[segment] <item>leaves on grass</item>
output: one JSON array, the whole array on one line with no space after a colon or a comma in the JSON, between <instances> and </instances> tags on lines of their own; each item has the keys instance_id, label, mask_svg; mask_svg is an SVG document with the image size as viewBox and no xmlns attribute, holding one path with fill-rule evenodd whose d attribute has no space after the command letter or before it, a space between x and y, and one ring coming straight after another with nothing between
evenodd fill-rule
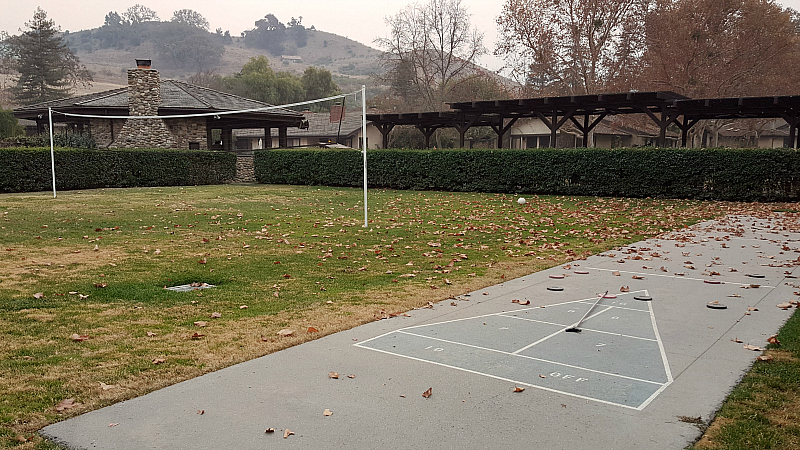
<instances>
[{"instance_id":1,"label":"leaves on grass","mask_svg":"<svg viewBox=\"0 0 800 450\"><path fill-rule=\"evenodd\" d=\"M54 409L59 412L71 409L77 407L81 405L81 403L77 403L74 398L69 398L61 401L56 405Z\"/></svg>"},{"instance_id":2,"label":"leaves on grass","mask_svg":"<svg viewBox=\"0 0 800 450\"><path fill-rule=\"evenodd\" d=\"M96 283L95 282L94 287L99 288L106 288L108 286L107 283Z\"/></svg>"},{"instance_id":3,"label":"leaves on grass","mask_svg":"<svg viewBox=\"0 0 800 450\"><path fill-rule=\"evenodd\" d=\"M248 306L246 305L242 305L238 308L243 310L245 309L248 309Z\"/></svg>"},{"instance_id":4,"label":"leaves on grass","mask_svg":"<svg viewBox=\"0 0 800 450\"><path fill-rule=\"evenodd\" d=\"M118 386L114 385L109 385L102 382L99 382L100 388L105 391L106 390L111 390L116 388Z\"/></svg>"},{"instance_id":5,"label":"leaves on grass","mask_svg":"<svg viewBox=\"0 0 800 450\"><path fill-rule=\"evenodd\" d=\"M312 326L309 326L307 329L307 333L316 333L320 331L316 328Z\"/></svg>"},{"instance_id":6,"label":"leaves on grass","mask_svg":"<svg viewBox=\"0 0 800 450\"><path fill-rule=\"evenodd\" d=\"M196 340L200 339L205 336L204 334L200 334L196 332L191 336L191 339Z\"/></svg>"},{"instance_id":7,"label":"leaves on grass","mask_svg":"<svg viewBox=\"0 0 800 450\"><path fill-rule=\"evenodd\" d=\"M758 362L759 361L765 362L769 362L773 361L774 357L771 355L761 355L757 357Z\"/></svg>"},{"instance_id":8,"label":"leaves on grass","mask_svg":"<svg viewBox=\"0 0 800 450\"><path fill-rule=\"evenodd\" d=\"M193 323L193 324L200 327L204 327L208 324L207 323L206 321L197 321Z\"/></svg>"},{"instance_id":9,"label":"leaves on grass","mask_svg":"<svg viewBox=\"0 0 800 450\"><path fill-rule=\"evenodd\" d=\"M421 395L425 398L427 398L431 397L432 393L432 386Z\"/></svg>"},{"instance_id":10,"label":"leaves on grass","mask_svg":"<svg viewBox=\"0 0 800 450\"><path fill-rule=\"evenodd\" d=\"M340 375L339 374L338 372L332 371L331 370L328 375L330 379L338 379Z\"/></svg>"},{"instance_id":11,"label":"leaves on grass","mask_svg":"<svg viewBox=\"0 0 800 450\"><path fill-rule=\"evenodd\" d=\"M768 343L778 346L780 345L780 341L777 339L777 335L771 335L767 340Z\"/></svg>"},{"instance_id":12,"label":"leaves on grass","mask_svg":"<svg viewBox=\"0 0 800 450\"><path fill-rule=\"evenodd\" d=\"M76 342L82 342L87 340L91 337L88 335L80 335L76 333L75 333L71 335L71 339Z\"/></svg>"},{"instance_id":13,"label":"leaves on grass","mask_svg":"<svg viewBox=\"0 0 800 450\"><path fill-rule=\"evenodd\" d=\"M148 331L147 333L146 331L146 335L149 337L152 337L157 336L157 333Z\"/></svg>"},{"instance_id":14,"label":"leaves on grass","mask_svg":"<svg viewBox=\"0 0 800 450\"><path fill-rule=\"evenodd\" d=\"M219 312L212 312L210 315L211 318L221 318L222 316L223 315Z\"/></svg>"},{"instance_id":15,"label":"leaves on grass","mask_svg":"<svg viewBox=\"0 0 800 450\"><path fill-rule=\"evenodd\" d=\"M40 299L46 296L41 292L38 292L34 294L33 297L37 299Z\"/></svg>"},{"instance_id":16,"label":"leaves on grass","mask_svg":"<svg viewBox=\"0 0 800 450\"><path fill-rule=\"evenodd\" d=\"M283 329L275 333L278 335L284 337L292 336L295 332L294 330L290 329Z\"/></svg>"},{"instance_id":17,"label":"leaves on grass","mask_svg":"<svg viewBox=\"0 0 800 450\"><path fill-rule=\"evenodd\" d=\"M163 358L156 358L152 360L152 363L156 365L161 364L166 362L167 361Z\"/></svg>"},{"instance_id":18,"label":"leaves on grass","mask_svg":"<svg viewBox=\"0 0 800 450\"><path fill-rule=\"evenodd\" d=\"M207 258L202 258L197 262L200 264L206 264L207 262Z\"/></svg>"}]
</instances>

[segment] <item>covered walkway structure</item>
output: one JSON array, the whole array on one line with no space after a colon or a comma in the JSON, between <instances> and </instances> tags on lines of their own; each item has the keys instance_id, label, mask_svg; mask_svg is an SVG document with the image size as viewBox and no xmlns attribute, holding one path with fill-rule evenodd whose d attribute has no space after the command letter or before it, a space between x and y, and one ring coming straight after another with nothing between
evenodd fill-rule
<instances>
[{"instance_id":1,"label":"covered walkway structure","mask_svg":"<svg viewBox=\"0 0 800 450\"><path fill-rule=\"evenodd\" d=\"M396 125L411 125L420 130L425 137L425 148L430 147L430 137L437 128L455 128L460 134L460 146L464 147L464 135L469 128L476 126L490 126L497 135L497 147L502 148L504 134L521 118L539 118L551 132L551 142L556 145L556 137L560 128L569 120L582 134L584 147L588 145L588 134L607 116L630 114L645 114L659 127L658 146L665 145L667 128L673 125L681 130L681 146L686 147L688 131L701 120L714 119L783 118L789 125L790 147L797 148L797 130L800 123L800 96L744 97L705 99L693 99L667 91L588 95L449 103L451 111L391 114L368 114L367 119L377 126L383 137L383 149L389 146L389 134Z\"/></svg>"}]
</instances>

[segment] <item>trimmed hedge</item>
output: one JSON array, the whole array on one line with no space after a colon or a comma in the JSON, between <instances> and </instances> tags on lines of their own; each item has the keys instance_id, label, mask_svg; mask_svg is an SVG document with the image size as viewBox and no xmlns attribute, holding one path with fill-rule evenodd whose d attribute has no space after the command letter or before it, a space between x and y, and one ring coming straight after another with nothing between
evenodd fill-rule
<instances>
[{"instance_id":1,"label":"trimmed hedge","mask_svg":"<svg viewBox=\"0 0 800 450\"><path fill-rule=\"evenodd\" d=\"M137 187L218 184L234 178L236 171L236 155L228 152L166 150L160 149L106 150L66 149L60 148L54 151L57 190L66 190L117 187ZM0 150L0 192L27 192L52 190L51 162L49 148L11 148Z\"/></svg>"},{"instance_id":2,"label":"trimmed hedge","mask_svg":"<svg viewBox=\"0 0 800 450\"><path fill-rule=\"evenodd\" d=\"M423 150L368 150L368 185L373 187L401 189L596 196L677 198L738 201L796 201L800 195L800 153L791 149L707 149L649 148L594 149L561 149L493 150L489 149ZM340 186L363 186L363 169L361 152L357 150L304 149L300 150L270 150L255 153L255 176L260 183Z\"/></svg>"}]
</instances>

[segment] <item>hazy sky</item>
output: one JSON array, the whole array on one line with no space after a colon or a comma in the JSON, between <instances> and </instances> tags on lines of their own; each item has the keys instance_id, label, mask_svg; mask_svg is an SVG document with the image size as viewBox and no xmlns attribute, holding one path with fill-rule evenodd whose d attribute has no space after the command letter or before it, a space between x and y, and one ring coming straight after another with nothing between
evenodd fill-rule
<instances>
[{"instance_id":1,"label":"hazy sky","mask_svg":"<svg viewBox=\"0 0 800 450\"><path fill-rule=\"evenodd\" d=\"M192 9L200 13L209 21L211 29L222 28L237 36L244 30L254 28L254 22L269 13L275 14L284 24L294 17L302 16L302 22L307 27L313 25L319 29L348 37L372 47L374 39L388 34L384 18L395 14L413 1L406 0L302 0L271 2L260 0L41 0L0 0L0 30L17 35L25 22L31 19L37 6L41 6L62 30L76 31L98 27L103 24L106 13L113 10L121 13L137 2L156 11L162 21L170 19L174 11L181 9ZM468 8L473 26L485 33L485 44L491 54L497 38L496 20L505 2L501 0L462 0L462 4ZM502 64L500 60L486 55L481 62L485 67L498 70ZM800 0L780 0L781 4L800 10Z\"/></svg>"}]
</instances>

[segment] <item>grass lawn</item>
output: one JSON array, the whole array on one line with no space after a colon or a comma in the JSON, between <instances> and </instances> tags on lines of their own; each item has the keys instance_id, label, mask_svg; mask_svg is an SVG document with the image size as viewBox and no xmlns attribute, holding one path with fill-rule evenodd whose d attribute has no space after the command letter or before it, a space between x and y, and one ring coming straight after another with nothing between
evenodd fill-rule
<instances>
[{"instance_id":1,"label":"grass lawn","mask_svg":"<svg viewBox=\"0 0 800 450\"><path fill-rule=\"evenodd\" d=\"M63 192L55 199L45 193L0 195L0 446L45 447L34 431L47 424L315 338L447 298L723 214L742 212L759 214L792 205L741 204L666 200L553 197L533 197L522 207L511 196L491 194L370 190L370 224L363 229L363 193L358 189L249 185L94 190ZM181 293L163 287L204 282L217 287ZM64 399L74 399L75 404L58 412L56 406ZM291 336L277 335L283 329L295 330Z\"/></svg>"}]
</instances>

